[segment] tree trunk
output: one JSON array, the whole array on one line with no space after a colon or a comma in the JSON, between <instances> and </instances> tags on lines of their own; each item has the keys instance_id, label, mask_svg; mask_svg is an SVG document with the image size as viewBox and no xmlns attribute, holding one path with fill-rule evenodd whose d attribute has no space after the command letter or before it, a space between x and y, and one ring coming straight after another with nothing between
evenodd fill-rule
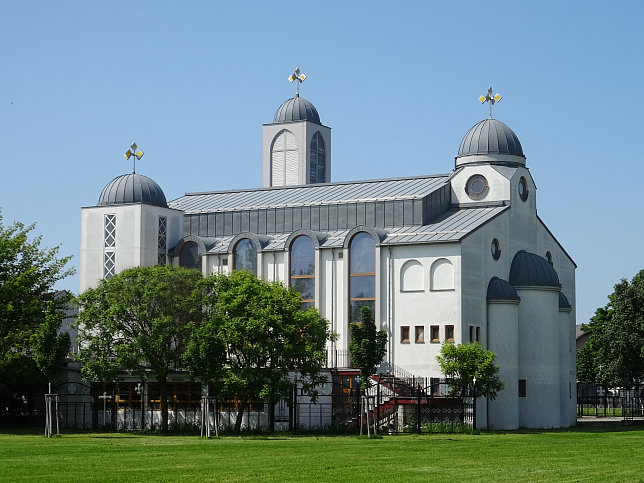
<instances>
[{"instance_id":1,"label":"tree trunk","mask_svg":"<svg viewBox=\"0 0 644 483\"><path fill-rule=\"evenodd\" d=\"M168 416L167 393L167 381L165 377L159 379L160 397L161 415L161 431L164 433L168 432Z\"/></svg>"},{"instance_id":2,"label":"tree trunk","mask_svg":"<svg viewBox=\"0 0 644 483\"><path fill-rule=\"evenodd\" d=\"M239 433L241 429L241 425L243 420L243 416L246 405L246 397L244 397L240 400L239 407L236 419L235 427L234 429L236 433Z\"/></svg>"}]
</instances>

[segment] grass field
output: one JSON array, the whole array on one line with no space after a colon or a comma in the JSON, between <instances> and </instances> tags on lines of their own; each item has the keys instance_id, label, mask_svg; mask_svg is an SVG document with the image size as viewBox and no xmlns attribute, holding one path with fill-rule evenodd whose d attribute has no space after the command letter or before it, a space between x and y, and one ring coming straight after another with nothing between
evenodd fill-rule
<instances>
[{"instance_id":1,"label":"grass field","mask_svg":"<svg viewBox=\"0 0 644 483\"><path fill-rule=\"evenodd\" d=\"M162 436L121 433L67 434L50 439L34 434L0 434L0 481L63 481L75 483L82 481L319 481L463 481L644 481L644 426L630 427L589 427L568 431L485 433L477 435L398 435L369 440L353 436L248 436L206 440L193 436Z\"/></svg>"}]
</instances>

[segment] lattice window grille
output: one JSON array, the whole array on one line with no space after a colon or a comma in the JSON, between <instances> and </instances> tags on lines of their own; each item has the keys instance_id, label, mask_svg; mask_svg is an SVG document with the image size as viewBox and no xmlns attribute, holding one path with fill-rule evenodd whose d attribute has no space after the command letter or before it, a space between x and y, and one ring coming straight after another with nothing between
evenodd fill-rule
<instances>
[{"instance_id":1,"label":"lattice window grille","mask_svg":"<svg viewBox=\"0 0 644 483\"><path fill-rule=\"evenodd\" d=\"M158 264L163 265L167 264L167 217L160 216L158 226Z\"/></svg>"},{"instance_id":2,"label":"lattice window grille","mask_svg":"<svg viewBox=\"0 0 644 483\"><path fill-rule=\"evenodd\" d=\"M108 279L115 275L116 261L115 262L116 255L115 251L116 245L116 214L106 214L104 217L104 249L103 272L103 277Z\"/></svg>"}]
</instances>

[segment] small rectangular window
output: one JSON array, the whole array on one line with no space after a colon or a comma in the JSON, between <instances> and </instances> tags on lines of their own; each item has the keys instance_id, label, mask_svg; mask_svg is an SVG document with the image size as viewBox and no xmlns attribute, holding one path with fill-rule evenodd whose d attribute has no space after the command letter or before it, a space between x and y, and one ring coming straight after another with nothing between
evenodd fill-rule
<instances>
[{"instance_id":1,"label":"small rectangular window","mask_svg":"<svg viewBox=\"0 0 644 483\"><path fill-rule=\"evenodd\" d=\"M401 343L409 343L410 341L410 327L408 326L401 326Z\"/></svg>"},{"instance_id":2,"label":"small rectangular window","mask_svg":"<svg viewBox=\"0 0 644 483\"><path fill-rule=\"evenodd\" d=\"M415 342L418 343L424 343L424 326L416 326L415 329Z\"/></svg>"},{"instance_id":3,"label":"small rectangular window","mask_svg":"<svg viewBox=\"0 0 644 483\"><path fill-rule=\"evenodd\" d=\"M435 325L431 326L430 327L430 332L431 342L440 342L439 326Z\"/></svg>"},{"instance_id":4,"label":"small rectangular window","mask_svg":"<svg viewBox=\"0 0 644 483\"><path fill-rule=\"evenodd\" d=\"M475 335L474 330L475 327L471 325L469 327L469 340L470 342L474 342L475 339L474 338Z\"/></svg>"},{"instance_id":5,"label":"small rectangular window","mask_svg":"<svg viewBox=\"0 0 644 483\"><path fill-rule=\"evenodd\" d=\"M480 327L478 326L476 326L476 341L480 341L481 340L480 337Z\"/></svg>"},{"instance_id":6,"label":"small rectangular window","mask_svg":"<svg viewBox=\"0 0 644 483\"><path fill-rule=\"evenodd\" d=\"M446 325L445 328L445 340L448 341L454 341L454 325Z\"/></svg>"},{"instance_id":7,"label":"small rectangular window","mask_svg":"<svg viewBox=\"0 0 644 483\"><path fill-rule=\"evenodd\" d=\"M523 398L526 397L527 392L526 381L525 379L520 379L518 382L518 387L519 397Z\"/></svg>"},{"instance_id":8,"label":"small rectangular window","mask_svg":"<svg viewBox=\"0 0 644 483\"><path fill-rule=\"evenodd\" d=\"M472 342L480 341L480 326L469 325L469 341Z\"/></svg>"}]
</instances>

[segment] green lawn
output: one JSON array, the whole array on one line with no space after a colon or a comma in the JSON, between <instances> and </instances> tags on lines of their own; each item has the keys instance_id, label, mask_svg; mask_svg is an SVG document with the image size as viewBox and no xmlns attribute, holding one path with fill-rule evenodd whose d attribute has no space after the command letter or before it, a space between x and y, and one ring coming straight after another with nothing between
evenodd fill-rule
<instances>
[{"instance_id":1,"label":"green lawn","mask_svg":"<svg viewBox=\"0 0 644 483\"><path fill-rule=\"evenodd\" d=\"M68 434L50 440L40 435L0 433L0 481L64 481L74 483L82 481L185 481L347 481L450 481L459 480L482 481L644 481L644 426L629 427L587 427L565 432L532 432L484 433L477 435L399 435L370 440L351 436L304 436L228 437L206 440L193 436L159 436L122 433Z\"/></svg>"}]
</instances>

